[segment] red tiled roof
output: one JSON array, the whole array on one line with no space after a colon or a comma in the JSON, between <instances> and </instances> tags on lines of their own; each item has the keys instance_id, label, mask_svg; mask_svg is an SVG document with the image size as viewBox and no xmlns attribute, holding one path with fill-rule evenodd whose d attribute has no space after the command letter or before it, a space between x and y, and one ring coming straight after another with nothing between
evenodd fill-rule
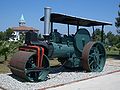
<instances>
[{"instance_id":1,"label":"red tiled roof","mask_svg":"<svg viewBox=\"0 0 120 90\"><path fill-rule=\"evenodd\" d=\"M15 31L23 31L21 30L25 31L29 30L40 31L32 27L24 26L20 26L18 27L13 27L11 28Z\"/></svg>"}]
</instances>

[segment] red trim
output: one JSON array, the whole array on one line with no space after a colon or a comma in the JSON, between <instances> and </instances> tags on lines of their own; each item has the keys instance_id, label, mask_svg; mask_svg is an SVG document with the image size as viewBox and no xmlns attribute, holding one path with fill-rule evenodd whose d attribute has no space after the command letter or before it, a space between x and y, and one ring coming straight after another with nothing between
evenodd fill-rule
<instances>
[{"instance_id":1,"label":"red trim","mask_svg":"<svg viewBox=\"0 0 120 90\"><path fill-rule=\"evenodd\" d=\"M42 51L41 52L41 56L40 60L41 58L40 63L41 68L42 66L42 64L44 52L44 48L42 47L41 46Z\"/></svg>"},{"instance_id":2,"label":"red trim","mask_svg":"<svg viewBox=\"0 0 120 90\"><path fill-rule=\"evenodd\" d=\"M27 51L30 50L36 50L37 52L37 62L36 60L37 67L42 67L42 63L44 52L44 48L39 46L32 46L28 45L30 46L23 46L19 47L19 50Z\"/></svg>"},{"instance_id":3,"label":"red trim","mask_svg":"<svg viewBox=\"0 0 120 90\"><path fill-rule=\"evenodd\" d=\"M40 47L38 46L27 46L29 47L35 49L33 48L37 49L37 62L36 62L38 67L40 67L40 61L41 63L40 59L41 61L40 56Z\"/></svg>"}]
</instances>

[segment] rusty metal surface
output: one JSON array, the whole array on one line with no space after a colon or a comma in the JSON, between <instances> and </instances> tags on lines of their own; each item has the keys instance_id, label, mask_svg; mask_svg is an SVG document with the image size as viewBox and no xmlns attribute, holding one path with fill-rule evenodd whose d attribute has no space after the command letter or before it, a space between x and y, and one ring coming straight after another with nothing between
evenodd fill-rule
<instances>
[{"instance_id":1,"label":"rusty metal surface","mask_svg":"<svg viewBox=\"0 0 120 90\"><path fill-rule=\"evenodd\" d=\"M106 54L105 49L102 43L98 42L94 42L90 41L92 42L88 42L83 49L82 58L82 63L83 67L86 71L90 71L91 73L91 71L94 72L101 72L103 70L106 60Z\"/></svg>"},{"instance_id":2,"label":"rusty metal surface","mask_svg":"<svg viewBox=\"0 0 120 90\"><path fill-rule=\"evenodd\" d=\"M28 61L30 56L34 54L35 53L31 52L20 51L16 53L15 53L11 59L10 64L10 66L14 67L18 69L23 70L25 69L25 65L27 61Z\"/></svg>"},{"instance_id":3,"label":"rusty metal surface","mask_svg":"<svg viewBox=\"0 0 120 90\"><path fill-rule=\"evenodd\" d=\"M32 52L18 51L20 52L15 53L12 58L10 62L9 68L10 66L11 71L13 74L21 77L23 78L27 77L25 75L25 68L26 64L29 59L34 53Z\"/></svg>"},{"instance_id":4,"label":"rusty metal surface","mask_svg":"<svg viewBox=\"0 0 120 90\"><path fill-rule=\"evenodd\" d=\"M90 50L91 48L94 44L94 42L88 42L85 46L82 53L82 64L84 69L89 71L88 61L89 55Z\"/></svg>"}]
</instances>

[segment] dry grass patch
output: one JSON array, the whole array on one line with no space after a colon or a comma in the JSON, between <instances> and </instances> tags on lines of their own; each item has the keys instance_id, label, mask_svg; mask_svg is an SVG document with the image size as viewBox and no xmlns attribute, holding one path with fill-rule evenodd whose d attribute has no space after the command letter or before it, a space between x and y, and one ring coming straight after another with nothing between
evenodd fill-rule
<instances>
[{"instance_id":1,"label":"dry grass patch","mask_svg":"<svg viewBox=\"0 0 120 90\"><path fill-rule=\"evenodd\" d=\"M8 67L8 61L7 61L3 63L0 63L0 73L10 73L10 69Z\"/></svg>"}]
</instances>

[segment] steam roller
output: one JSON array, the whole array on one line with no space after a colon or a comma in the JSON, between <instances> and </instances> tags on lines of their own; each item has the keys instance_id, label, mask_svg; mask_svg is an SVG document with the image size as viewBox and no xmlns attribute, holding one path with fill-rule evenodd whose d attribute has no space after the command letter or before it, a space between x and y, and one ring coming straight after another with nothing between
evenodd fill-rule
<instances>
[{"instance_id":1,"label":"steam roller","mask_svg":"<svg viewBox=\"0 0 120 90\"><path fill-rule=\"evenodd\" d=\"M21 46L19 47L19 51L13 55L13 56L10 62L10 66L9 66L13 74L20 77L25 79L29 81L40 81L45 80L47 76L50 71L50 67L49 62L51 58L58 58L58 61L62 63L65 68L76 68L80 69L82 68L87 71L94 72L98 72L102 71L105 64L105 59L106 61L105 54L105 50L103 44L99 42L96 42L90 41L90 35L87 29L79 29L76 33L74 37L71 40L71 37L68 44L66 41L67 39L68 41L68 37L60 37L54 31L53 33L55 37L51 37L53 38L51 42L37 41L33 41L32 38L38 38L33 36L37 33L31 32L26 33L26 36L28 36L29 36L30 40L28 40L28 37L26 37L26 43L28 45ZM54 38L61 38L63 41L61 43L54 39Z\"/></svg>"},{"instance_id":2,"label":"steam roller","mask_svg":"<svg viewBox=\"0 0 120 90\"><path fill-rule=\"evenodd\" d=\"M44 37L43 39L39 39L37 36L37 33L33 31L26 32L25 37L25 43L24 45L19 47L19 51L13 55L13 56L10 61L9 68L10 68L12 73L17 76L21 78L28 80L26 81L31 81L35 82L47 80L47 77L51 70L50 64L49 63L51 59L56 58L61 64L63 66L70 69L73 68L82 69L89 72L100 72L103 70L106 60L106 54L105 49L102 42L103 40L97 42L92 39L88 30L84 28L79 28L79 26L84 26L88 27L92 26L98 26L102 25L102 32L103 30L103 26L106 25L112 25L109 23L92 20L81 18L74 17L56 13L49 13L51 12L51 8L47 7L46 9L45 7L45 16L40 19L42 21L44 21ZM68 28L68 34L63 35L60 33L59 33L57 29L53 29L53 22L58 23L67 24ZM75 34L71 34L70 36L69 29L69 25L73 25L77 26L77 29ZM51 29L50 31L50 27L51 24Z\"/></svg>"}]
</instances>

